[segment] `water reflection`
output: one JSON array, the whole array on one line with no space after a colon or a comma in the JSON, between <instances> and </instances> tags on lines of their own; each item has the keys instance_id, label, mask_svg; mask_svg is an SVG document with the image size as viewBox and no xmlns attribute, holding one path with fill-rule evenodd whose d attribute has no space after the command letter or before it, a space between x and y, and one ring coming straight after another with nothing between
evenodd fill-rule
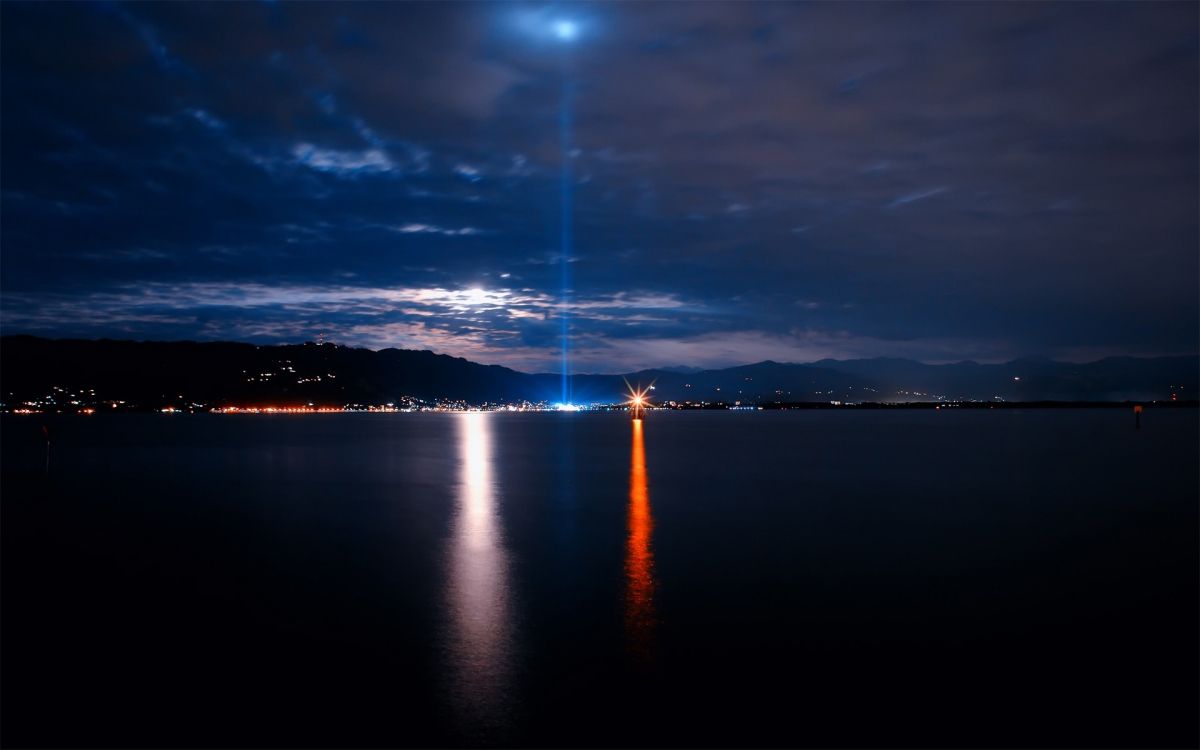
<instances>
[{"instance_id":1,"label":"water reflection","mask_svg":"<svg viewBox=\"0 0 1200 750\"><path fill-rule=\"evenodd\" d=\"M452 698L462 730L491 734L505 725L509 708L506 695L509 680L512 638L510 593L508 583L508 556L503 541L496 505L490 415L482 412L468 412L457 416L460 471L458 507L453 523L449 549L448 606L451 620L448 642L449 673Z\"/></svg>"},{"instance_id":2,"label":"water reflection","mask_svg":"<svg viewBox=\"0 0 1200 750\"><path fill-rule=\"evenodd\" d=\"M634 419L632 423L632 443L628 516L628 535L625 560L626 588L625 625L633 655L645 659L650 657L655 618L653 602L654 585L654 563L651 545L653 522L648 494L642 419Z\"/></svg>"}]
</instances>

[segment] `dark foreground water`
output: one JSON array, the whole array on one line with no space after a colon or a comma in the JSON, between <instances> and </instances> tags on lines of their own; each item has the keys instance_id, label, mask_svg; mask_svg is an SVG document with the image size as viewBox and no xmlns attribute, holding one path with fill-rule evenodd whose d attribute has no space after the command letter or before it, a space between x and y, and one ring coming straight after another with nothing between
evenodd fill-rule
<instances>
[{"instance_id":1,"label":"dark foreground water","mask_svg":"<svg viewBox=\"0 0 1200 750\"><path fill-rule=\"evenodd\" d=\"M54 422L48 473L39 417L2 420L2 728L4 745L428 745L432 744L1194 746L1197 742L1198 422L1196 410L1148 410L1138 432L1126 410L653 413L640 429L619 414L446 414L64 418Z\"/></svg>"}]
</instances>

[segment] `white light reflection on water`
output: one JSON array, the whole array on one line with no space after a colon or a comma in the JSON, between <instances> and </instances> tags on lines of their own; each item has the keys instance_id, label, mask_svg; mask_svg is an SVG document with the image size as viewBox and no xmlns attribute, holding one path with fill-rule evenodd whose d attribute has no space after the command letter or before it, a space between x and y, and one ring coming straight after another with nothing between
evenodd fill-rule
<instances>
[{"instance_id":1,"label":"white light reflection on water","mask_svg":"<svg viewBox=\"0 0 1200 750\"><path fill-rule=\"evenodd\" d=\"M491 442L491 415L482 411L457 414L460 468L458 504L449 539L447 584L449 623L447 656L451 698L462 731L492 735L508 724L509 704L507 694L511 664L512 632L512 609L508 580L508 559L499 522Z\"/></svg>"}]
</instances>

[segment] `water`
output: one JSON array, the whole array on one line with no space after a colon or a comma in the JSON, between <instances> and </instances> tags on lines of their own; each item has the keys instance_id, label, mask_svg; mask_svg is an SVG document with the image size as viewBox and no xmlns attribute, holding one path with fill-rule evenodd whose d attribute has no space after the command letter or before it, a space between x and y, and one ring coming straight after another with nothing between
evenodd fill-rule
<instances>
[{"instance_id":1,"label":"water","mask_svg":"<svg viewBox=\"0 0 1200 750\"><path fill-rule=\"evenodd\" d=\"M38 418L3 419L3 739L7 745L800 745L1195 745L1197 741L1198 426L1195 410L1150 410L1136 432L1127 410L652 413L639 428L618 414L447 414L60 418L53 423L49 473Z\"/></svg>"}]
</instances>

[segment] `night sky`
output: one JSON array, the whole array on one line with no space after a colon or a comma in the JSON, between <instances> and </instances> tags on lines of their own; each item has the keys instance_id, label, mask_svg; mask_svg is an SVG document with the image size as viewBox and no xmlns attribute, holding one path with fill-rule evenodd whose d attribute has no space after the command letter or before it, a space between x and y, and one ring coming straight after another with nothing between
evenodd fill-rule
<instances>
[{"instance_id":1,"label":"night sky","mask_svg":"<svg viewBox=\"0 0 1200 750\"><path fill-rule=\"evenodd\" d=\"M532 371L558 368L560 108L564 77L573 89L573 367L578 371L875 356L992 361L1033 354L1081 361L1114 354L1195 353L1198 349L1199 7L1196 3L648 4L70 4L5 2L2 7L0 288L3 332L63 336L299 342L318 338L373 348L422 348ZM578 37L566 44L549 31L562 18L577 23Z\"/></svg>"}]
</instances>

